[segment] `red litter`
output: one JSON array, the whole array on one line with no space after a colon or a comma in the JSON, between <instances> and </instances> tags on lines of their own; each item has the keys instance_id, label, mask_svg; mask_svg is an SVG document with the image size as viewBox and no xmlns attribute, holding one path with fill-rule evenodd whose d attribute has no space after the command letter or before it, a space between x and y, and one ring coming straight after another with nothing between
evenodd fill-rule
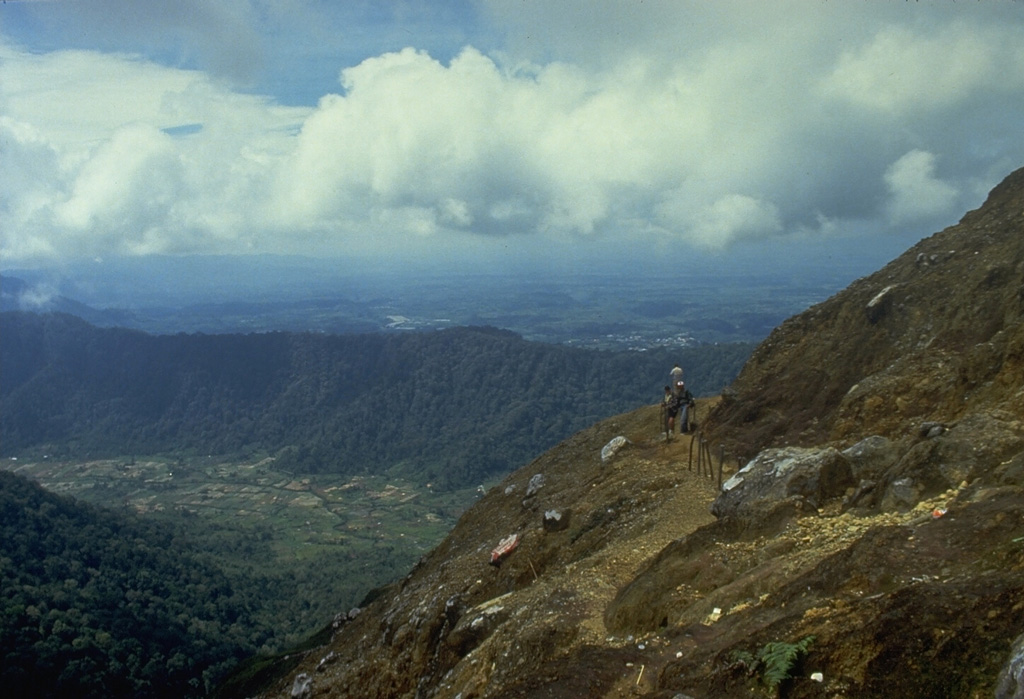
<instances>
[{"instance_id":1,"label":"red litter","mask_svg":"<svg viewBox=\"0 0 1024 699\"><path fill-rule=\"evenodd\" d=\"M520 539L519 534L511 534L500 541L497 547L494 548L491 553L490 563L494 566L498 564L513 551L517 548Z\"/></svg>"}]
</instances>

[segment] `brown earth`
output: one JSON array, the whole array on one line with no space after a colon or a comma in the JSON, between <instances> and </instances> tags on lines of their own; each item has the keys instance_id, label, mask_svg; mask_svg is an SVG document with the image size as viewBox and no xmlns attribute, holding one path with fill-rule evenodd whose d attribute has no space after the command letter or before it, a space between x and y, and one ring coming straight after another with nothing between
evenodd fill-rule
<instances>
[{"instance_id":1,"label":"brown earth","mask_svg":"<svg viewBox=\"0 0 1024 699\"><path fill-rule=\"evenodd\" d=\"M659 433L656 407L606 421L568 440L493 490L463 518L450 537L399 584L387 590L352 621L343 622L329 645L310 652L295 672L268 696L291 696L297 672L312 678L310 697L596 697L663 696L722 697L764 691L757 675L738 653L754 654L768 642L815 638L801 675L785 686L788 696L973 696L968 692L937 690L966 666L981 676L964 678L965 686L991 688L1009 650L1008 642L1024 625L1024 544L1024 501L1018 487L949 490L907 511L862 516L841 512L837 503L815 515L755 523L715 521L707 509L717 493L717 479L690 469L690 438L682 435L667 445ZM523 542L498 568L488 564L490 549L509 533L521 533ZM608 464L600 463L601 446L621 433L633 442ZM570 517L568 527L559 533L543 530L543 512L553 508ZM524 497L529 478L544 473L545 483L533 497ZM921 673L907 668L928 663L935 683L922 685ZM822 684L807 678L814 670L826 673ZM979 556L978 537L986 539L986 553ZM933 518L935 508L946 508L945 516ZM637 581L649 583L636 595Z\"/></svg>"},{"instance_id":2,"label":"brown earth","mask_svg":"<svg viewBox=\"0 0 1024 699\"><path fill-rule=\"evenodd\" d=\"M1024 179L1023 169L995 189L983 208L923 242L882 270L782 325L761 346L719 406L700 405L700 428L708 430L714 473L697 473L688 436L665 443L655 405L605 421L576 435L507 478L465 514L450 535L400 582L381 591L357 614L340 615L327 643L306 653L292 672L262 693L269 697L664 697L951 697L1014 696L1024 681ZM719 496L718 454L726 453L724 479L764 448L798 445L843 451L870 436L882 445L873 461L854 462L852 486L820 502L792 493L744 513L713 518L708 507ZM775 665L763 655L780 647L794 652L780 685L767 682ZM491 549L513 532L522 542L498 567L488 564ZM599 456L603 447L620 434L631 442L605 464Z\"/></svg>"},{"instance_id":3,"label":"brown earth","mask_svg":"<svg viewBox=\"0 0 1024 699\"><path fill-rule=\"evenodd\" d=\"M730 451L750 458L764 447L841 441L848 444L868 433L897 438L909 433L925 419L949 424L972 412L1002 409L1024 415L1024 256L1024 171L1013 173L992 191L984 206L965 215L960 223L921 241L877 273L859 280L835 296L784 322L757 348L712 418L714 441L726 443Z\"/></svg>"},{"instance_id":4,"label":"brown earth","mask_svg":"<svg viewBox=\"0 0 1024 699\"><path fill-rule=\"evenodd\" d=\"M359 637L358 647L331 643L335 656L315 678L333 685L324 696L398 696L412 692L427 675L445 683L436 696L454 696L467 691L492 691L531 667L543 678L567 685L562 696L579 696L579 682L592 684L596 675L618 680L611 658L641 656L625 637L611 638L603 625L603 613L609 602L645 561L674 539L714 520L707 508L717 491L717 478L696 474L697 454L688 435L678 435L669 443L659 432L659 410L654 406L604 422L571 438L487 493L462 519L444 543L424 559L405 580L346 625L335 639ZM541 669L554 649L584 651L583 663L597 663L591 672L562 674L557 668ZM498 566L489 565L490 551L504 537L517 532L522 537L519 547ZM600 448L620 433L632 442L607 464L601 464ZM544 512L560 511L564 528L560 531L544 531ZM527 498L530 478L543 473L544 484ZM528 632L523 637L496 631L512 626ZM389 608L382 621L374 611L381 606ZM509 688L510 696L523 696L523 690ZM313 653L307 663L320 663Z\"/></svg>"}]
</instances>

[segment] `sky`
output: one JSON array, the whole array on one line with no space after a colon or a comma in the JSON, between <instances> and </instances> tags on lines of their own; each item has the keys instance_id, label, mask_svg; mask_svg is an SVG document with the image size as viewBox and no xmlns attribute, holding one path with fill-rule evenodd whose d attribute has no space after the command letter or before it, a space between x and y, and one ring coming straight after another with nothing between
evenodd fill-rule
<instances>
[{"instance_id":1,"label":"sky","mask_svg":"<svg viewBox=\"0 0 1024 699\"><path fill-rule=\"evenodd\" d=\"M955 222L1024 160L1024 1L980 2L588 0L176 0L6 0L0 7L0 264L7 268L126 256L270 253L400 263L411 260L456 268L476 264L557 266L559 260L662 260L763 250L786 260L834 246L837 254L887 255Z\"/></svg>"}]
</instances>

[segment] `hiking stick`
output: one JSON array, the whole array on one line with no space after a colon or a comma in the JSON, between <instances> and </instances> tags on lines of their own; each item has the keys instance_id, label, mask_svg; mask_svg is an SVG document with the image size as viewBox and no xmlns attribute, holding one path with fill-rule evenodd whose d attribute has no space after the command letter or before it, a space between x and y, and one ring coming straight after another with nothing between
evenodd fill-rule
<instances>
[{"instance_id":1,"label":"hiking stick","mask_svg":"<svg viewBox=\"0 0 1024 699\"><path fill-rule=\"evenodd\" d=\"M696 470L698 475L702 475L702 471L703 463L702 465L703 455L703 434L698 434L697 459L697 468Z\"/></svg>"}]
</instances>

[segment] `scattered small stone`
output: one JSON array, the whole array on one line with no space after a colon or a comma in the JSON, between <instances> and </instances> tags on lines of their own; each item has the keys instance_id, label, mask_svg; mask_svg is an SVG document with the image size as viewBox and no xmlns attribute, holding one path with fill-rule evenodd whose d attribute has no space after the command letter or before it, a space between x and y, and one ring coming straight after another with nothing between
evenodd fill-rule
<instances>
[{"instance_id":1,"label":"scattered small stone","mask_svg":"<svg viewBox=\"0 0 1024 699\"><path fill-rule=\"evenodd\" d=\"M290 694L293 699L300 699L304 697L310 696L312 688L312 677L306 673L301 673L295 677Z\"/></svg>"},{"instance_id":2,"label":"scattered small stone","mask_svg":"<svg viewBox=\"0 0 1024 699\"><path fill-rule=\"evenodd\" d=\"M317 671L321 672L325 670L327 665L334 661L337 657L335 652L331 651L325 656L320 660L317 666Z\"/></svg>"},{"instance_id":3,"label":"scattered small stone","mask_svg":"<svg viewBox=\"0 0 1024 699\"><path fill-rule=\"evenodd\" d=\"M539 473L530 478L526 492L526 497L532 497L539 489L543 487L545 483L545 479L543 474Z\"/></svg>"},{"instance_id":4,"label":"scattered small stone","mask_svg":"<svg viewBox=\"0 0 1024 699\"><path fill-rule=\"evenodd\" d=\"M629 444L629 440L623 436L617 436L608 442L601 450L601 458L602 462L606 462L612 458L625 446Z\"/></svg>"},{"instance_id":5,"label":"scattered small stone","mask_svg":"<svg viewBox=\"0 0 1024 699\"><path fill-rule=\"evenodd\" d=\"M549 510L544 512L543 523L543 527L545 531L560 531L566 529L569 523L569 513L556 510Z\"/></svg>"},{"instance_id":6,"label":"scattered small stone","mask_svg":"<svg viewBox=\"0 0 1024 699\"><path fill-rule=\"evenodd\" d=\"M869 321L874 324L887 314L892 304L892 294L893 286L890 285L885 287L868 302L865 309Z\"/></svg>"}]
</instances>

